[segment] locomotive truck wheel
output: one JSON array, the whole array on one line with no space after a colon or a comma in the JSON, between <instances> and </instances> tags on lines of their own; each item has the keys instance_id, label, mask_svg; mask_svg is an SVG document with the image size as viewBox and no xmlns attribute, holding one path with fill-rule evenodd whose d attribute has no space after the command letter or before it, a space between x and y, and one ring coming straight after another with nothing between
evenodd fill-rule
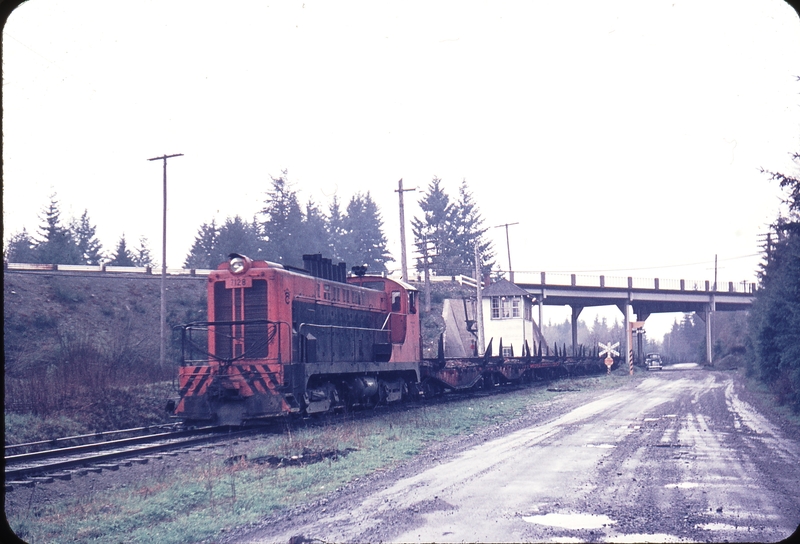
<instances>
[{"instance_id":1,"label":"locomotive truck wheel","mask_svg":"<svg viewBox=\"0 0 800 544\"><path fill-rule=\"evenodd\" d=\"M438 393L438 387L433 382L426 378L420 385L421 385L422 394L423 398L428 399L435 397Z\"/></svg>"}]
</instances>

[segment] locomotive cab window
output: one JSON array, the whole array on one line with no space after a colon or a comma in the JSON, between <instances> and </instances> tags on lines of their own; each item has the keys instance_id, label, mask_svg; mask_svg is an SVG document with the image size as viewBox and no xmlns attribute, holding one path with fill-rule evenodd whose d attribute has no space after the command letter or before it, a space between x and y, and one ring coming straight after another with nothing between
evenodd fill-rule
<instances>
[{"instance_id":1,"label":"locomotive cab window","mask_svg":"<svg viewBox=\"0 0 800 544\"><path fill-rule=\"evenodd\" d=\"M401 312L401 295L400 291L392 291L391 296L391 312Z\"/></svg>"},{"instance_id":2,"label":"locomotive cab window","mask_svg":"<svg viewBox=\"0 0 800 544\"><path fill-rule=\"evenodd\" d=\"M367 288L382 291L384 290L385 282L381 281L365 281L361 283L361 286Z\"/></svg>"},{"instance_id":3,"label":"locomotive cab window","mask_svg":"<svg viewBox=\"0 0 800 544\"><path fill-rule=\"evenodd\" d=\"M411 314L415 314L416 312L416 292L412 291L409 291L408 294L409 305L408 306L408 313Z\"/></svg>"}]
</instances>

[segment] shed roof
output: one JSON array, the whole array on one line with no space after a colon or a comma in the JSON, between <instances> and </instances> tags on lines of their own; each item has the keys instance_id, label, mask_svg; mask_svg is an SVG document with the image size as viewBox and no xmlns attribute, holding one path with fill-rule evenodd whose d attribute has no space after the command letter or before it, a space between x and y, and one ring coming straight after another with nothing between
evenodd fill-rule
<instances>
[{"instance_id":1,"label":"shed roof","mask_svg":"<svg viewBox=\"0 0 800 544\"><path fill-rule=\"evenodd\" d=\"M500 279L482 290L482 296L530 296L529 293L515 284L505 279Z\"/></svg>"}]
</instances>

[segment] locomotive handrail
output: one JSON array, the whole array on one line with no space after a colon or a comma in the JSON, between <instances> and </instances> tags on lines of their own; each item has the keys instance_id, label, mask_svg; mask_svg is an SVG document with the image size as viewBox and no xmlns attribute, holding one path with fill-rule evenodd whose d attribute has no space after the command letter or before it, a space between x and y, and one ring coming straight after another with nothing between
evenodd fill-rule
<instances>
[{"instance_id":1,"label":"locomotive handrail","mask_svg":"<svg viewBox=\"0 0 800 544\"><path fill-rule=\"evenodd\" d=\"M258 346L270 344L277 333L278 339L278 361L282 362L281 330L281 325L289 326L288 322L280 321L273 321L265 319L254 319L252 320L212 321L198 321L174 326L175 329L181 328L181 365L185 366L187 362L185 350L187 342L186 332L190 329L194 329L243 325L276 325L273 334L268 333L266 343L258 343ZM215 354L210 353L207 348L203 349L188 338L190 344L210 358L229 365L235 361L246 358L249 353L245 352L238 356L230 358L221 357Z\"/></svg>"},{"instance_id":2,"label":"locomotive handrail","mask_svg":"<svg viewBox=\"0 0 800 544\"><path fill-rule=\"evenodd\" d=\"M351 326L328 325L309 323L301 323L298 328L298 332L301 332L303 327L307 327L330 328L335 329L356 330L378 332L390 332L384 328L377 329L379 328L352 327Z\"/></svg>"}]
</instances>

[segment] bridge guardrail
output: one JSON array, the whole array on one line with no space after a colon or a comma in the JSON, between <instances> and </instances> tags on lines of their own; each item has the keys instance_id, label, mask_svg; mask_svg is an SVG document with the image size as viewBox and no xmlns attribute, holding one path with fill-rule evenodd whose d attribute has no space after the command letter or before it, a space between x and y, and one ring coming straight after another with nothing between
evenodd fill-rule
<instances>
[{"instance_id":1,"label":"bridge guardrail","mask_svg":"<svg viewBox=\"0 0 800 544\"><path fill-rule=\"evenodd\" d=\"M515 283L526 283L539 285L618 288L681 291L692 291L726 293L737 293L748 294L756 291L758 285L754 282L738 281L722 281L718 282L715 289L714 282L707 280L688 280L684 279L627 277L539 272L515 271L513 274Z\"/></svg>"}]
</instances>

